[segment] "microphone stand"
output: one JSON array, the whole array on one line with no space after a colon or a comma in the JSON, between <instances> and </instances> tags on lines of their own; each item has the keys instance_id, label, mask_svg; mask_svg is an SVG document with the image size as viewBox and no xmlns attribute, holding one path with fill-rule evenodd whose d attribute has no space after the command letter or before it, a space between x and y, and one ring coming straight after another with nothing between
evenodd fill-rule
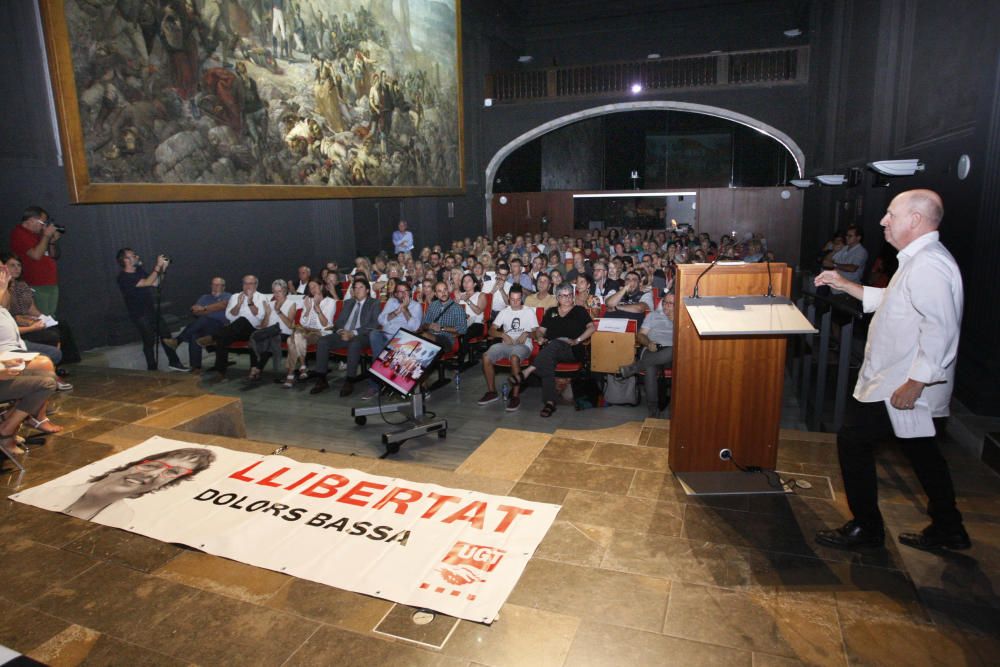
<instances>
[{"instance_id":1,"label":"microphone stand","mask_svg":"<svg viewBox=\"0 0 1000 667\"><path fill-rule=\"evenodd\" d=\"M717 255L716 257L710 264L698 277L694 286L692 294L692 298L700 298L698 289L700 281L704 275L708 273L716 264L719 260L720 255Z\"/></svg>"},{"instance_id":2,"label":"microphone stand","mask_svg":"<svg viewBox=\"0 0 1000 667\"><path fill-rule=\"evenodd\" d=\"M159 273L159 275L156 286L156 292L154 308L154 360L157 367L159 363L161 342L162 341L160 328L161 316L161 289L166 275L167 265Z\"/></svg>"}]
</instances>

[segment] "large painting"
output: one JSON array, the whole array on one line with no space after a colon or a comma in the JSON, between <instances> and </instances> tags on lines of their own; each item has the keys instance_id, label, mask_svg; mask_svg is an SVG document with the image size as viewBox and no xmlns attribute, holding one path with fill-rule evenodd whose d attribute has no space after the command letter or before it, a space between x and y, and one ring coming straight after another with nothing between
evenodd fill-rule
<instances>
[{"instance_id":1,"label":"large painting","mask_svg":"<svg viewBox=\"0 0 1000 667\"><path fill-rule=\"evenodd\" d=\"M459 0L40 0L71 195L76 202L351 197L460 193L463 182Z\"/></svg>"}]
</instances>

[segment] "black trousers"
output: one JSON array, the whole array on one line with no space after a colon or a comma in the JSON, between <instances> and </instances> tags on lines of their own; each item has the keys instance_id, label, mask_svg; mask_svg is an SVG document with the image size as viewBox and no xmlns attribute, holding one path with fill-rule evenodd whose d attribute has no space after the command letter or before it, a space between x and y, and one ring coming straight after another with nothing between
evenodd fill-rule
<instances>
[{"instance_id":1,"label":"black trousers","mask_svg":"<svg viewBox=\"0 0 1000 667\"><path fill-rule=\"evenodd\" d=\"M256 328L244 317L240 317L215 333L215 361L213 369L220 373L225 373L228 366L228 348L234 341L248 341ZM250 352L250 361L252 366L257 364L257 356L255 351L251 345Z\"/></svg>"},{"instance_id":2,"label":"black trousers","mask_svg":"<svg viewBox=\"0 0 1000 667\"><path fill-rule=\"evenodd\" d=\"M886 407L883 402L865 403L849 398L844 423L837 436L838 455L849 507L855 519L862 527L872 530L881 530L884 522L878 507L877 477L875 457L875 445L894 436ZM934 525L946 531L962 526L962 517L956 506L954 488L947 463L941 454L935 437L900 439L902 451L912 466L928 498L927 511ZM944 425L944 418L934 420L936 429L939 433Z\"/></svg>"},{"instance_id":3,"label":"black trousers","mask_svg":"<svg viewBox=\"0 0 1000 667\"><path fill-rule=\"evenodd\" d=\"M136 316L130 316L131 320L140 333L143 346L143 351L146 361L148 370L157 370L157 364L154 352L156 335L155 314L151 312ZM158 328L162 346L170 365L175 366L181 366L181 362L174 349L162 343L162 339L171 336L170 332L161 316Z\"/></svg>"}]
</instances>

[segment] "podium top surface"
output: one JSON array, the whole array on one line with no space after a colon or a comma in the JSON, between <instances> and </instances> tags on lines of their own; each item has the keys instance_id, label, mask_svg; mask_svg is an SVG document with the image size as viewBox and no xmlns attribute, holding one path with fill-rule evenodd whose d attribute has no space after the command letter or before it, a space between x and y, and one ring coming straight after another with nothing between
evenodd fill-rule
<instances>
[{"instance_id":1,"label":"podium top surface","mask_svg":"<svg viewBox=\"0 0 1000 667\"><path fill-rule=\"evenodd\" d=\"M750 296L723 296L719 297L686 297L682 300L700 336L762 335L779 335L817 333L817 331L789 299L782 297Z\"/></svg>"}]
</instances>

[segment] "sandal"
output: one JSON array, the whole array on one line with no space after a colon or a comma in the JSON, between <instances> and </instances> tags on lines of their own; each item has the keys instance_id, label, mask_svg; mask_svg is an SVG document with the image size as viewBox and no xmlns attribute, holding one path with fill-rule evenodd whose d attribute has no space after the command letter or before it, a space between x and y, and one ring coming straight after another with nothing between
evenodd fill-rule
<instances>
[{"instance_id":1,"label":"sandal","mask_svg":"<svg viewBox=\"0 0 1000 667\"><path fill-rule=\"evenodd\" d=\"M309 379L309 372L307 367L303 367L299 369L298 376L298 380L304 382Z\"/></svg>"},{"instance_id":2,"label":"sandal","mask_svg":"<svg viewBox=\"0 0 1000 667\"><path fill-rule=\"evenodd\" d=\"M294 387L295 377L292 373L286 376L286 377L284 382L282 386L287 389L290 389Z\"/></svg>"},{"instance_id":3,"label":"sandal","mask_svg":"<svg viewBox=\"0 0 1000 667\"><path fill-rule=\"evenodd\" d=\"M28 416L25 420L28 426L45 434L56 434L62 432L64 428L53 423L47 417L41 420ZM48 423L48 427L44 426Z\"/></svg>"},{"instance_id":4,"label":"sandal","mask_svg":"<svg viewBox=\"0 0 1000 667\"><path fill-rule=\"evenodd\" d=\"M541 411L540 414L541 417L546 418L550 417L556 410L556 405L552 402L546 402Z\"/></svg>"}]
</instances>

